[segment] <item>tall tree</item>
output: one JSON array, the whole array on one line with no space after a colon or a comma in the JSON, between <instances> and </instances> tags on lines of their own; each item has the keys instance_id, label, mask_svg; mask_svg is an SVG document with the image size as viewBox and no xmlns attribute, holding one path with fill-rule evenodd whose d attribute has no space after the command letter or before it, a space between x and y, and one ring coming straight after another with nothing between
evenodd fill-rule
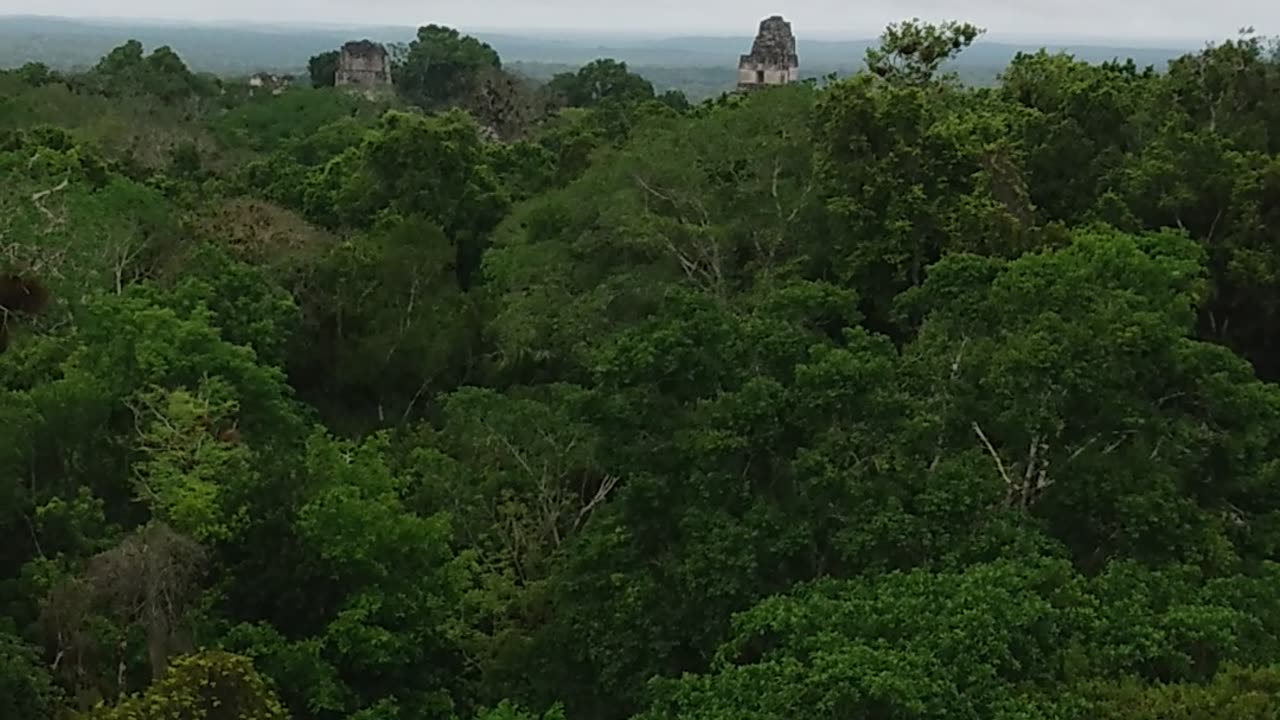
<instances>
[{"instance_id":1,"label":"tall tree","mask_svg":"<svg viewBox=\"0 0 1280 720\"><path fill-rule=\"evenodd\" d=\"M393 69L397 90L409 101L432 111L448 105L460 99L477 74L487 69L501 68L501 61L497 52L487 44L451 28L434 24L419 28L415 39L410 43L403 59Z\"/></svg>"},{"instance_id":2,"label":"tall tree","mask_svg":"<svg viewBox=\"0 0 1280 720\"><path fill-rule=\"evenodd\" d=\"M335 50L322 53L311 57L308 62L308 69L312 87L319 88L334 86L341 53Z\"/></svg>"},{"instance_id":3,"label":"tall tree","mask_svg":"<svg viewBox=\"0 0 1280 720\"><path fill-rule=\"evenodd\" d=\"M984 33L983 29L968 23L949 21L939 26L914 20L891 24L882 35L879 46L869 48L866 52L866 64L873 74L894 83L919 85L938 79L938 71L947 62L952 60Z\"/></svg>"},{"instance_id":4,"label":"tall tree","mask_svg":"<svg viewBox=\"0 0 1280 720\"><path fill-rule=\"evenodd\" d=\"M626 63L610 59L598 59L582 67L575 73L564 73L556 75L548 84L550 90L561 98L566 105L573 107L590 107L607 102L631 104L653 99L655 95L652 84L640 76L629 71Z\"/></svg>"}]
</instances>

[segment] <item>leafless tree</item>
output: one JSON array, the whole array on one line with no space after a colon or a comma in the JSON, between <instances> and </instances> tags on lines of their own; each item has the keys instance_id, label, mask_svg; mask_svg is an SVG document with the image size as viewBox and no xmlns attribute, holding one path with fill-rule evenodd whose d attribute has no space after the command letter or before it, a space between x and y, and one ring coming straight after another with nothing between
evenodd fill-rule
<instances>
[{"instance_id":1,"label":"leafless tree","mask_svg":"<svg viewBox=\"0 0 1280 720\"><path fill-rule=\"evenodd\" d=\"M198 582L206 554L199 544L173 530L164 523L154 522L128 537L116 547L91 558L84 578L97 597L126 622L140 623L146 632L149 660L153 677L158 678L162 675L172 654L188 649L179 625L199 587Z\"/></svg>"},{"instance_id":2,"label":"leafless tree","mask_svg":"<svg viewBox=\"0 0 1280 720\"><path fill-rule=\"evenodd\" d=\"M104 611L127 625L140 625L145 634L151 677L161 678L171 657L191 650L182 622L198 592L206 554L200 545L161 522L154 522L135 531L115 547L91 557L83 573L56 585L45 600L42 615L47 647L53 658L53 667L76 687L83 704L101 695L94 689L103 685L91 672L109 652L89 628L95 614ZM115 690L122 691L127 665L123 648L117 648Z\"/></svg>"}]
</instances>

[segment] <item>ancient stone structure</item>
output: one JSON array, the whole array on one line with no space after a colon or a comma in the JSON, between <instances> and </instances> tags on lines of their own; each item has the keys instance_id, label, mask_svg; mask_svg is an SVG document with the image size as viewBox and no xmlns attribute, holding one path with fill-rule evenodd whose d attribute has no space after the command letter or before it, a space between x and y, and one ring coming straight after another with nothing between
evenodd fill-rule
<instances>
[{"instance_id":1,"label":"ancient stone structure","mask_svg":"<svg viewBox=\"0 0 1280 720\"><path fill-rule=\"evenodd\" d=\"M750 54L740 57L738 87L743 90L776 85L785 85L799 80L799 66L795 40L790 23L780 16L774 15L762 21Z\"/></svg>"},{"instance_id":2,"label":"ancient stone structure","mask_svg":"<svg viewBox=\"0 0 1280 720\"><path fill-rule=\"evenodd\" d=\"M376 89L391 86L391 72L389 55L383 45L367 40L347 42L341 49L335 80L337 86L363 90Z\"/></svg>"},{"instance_id":3,"label":"ancient stone structure","mask_svg":"<svg viewBox=\"0 0 1280 720\"><path fill-rule=\"evenodd\" d=\"M265 72L259 72L250 76L248 81L251 96L260 90L268 91L274 95L280 95L287 88L291 85L294 79L292 75L281 75Z\"/></svg>"}]
</instances>

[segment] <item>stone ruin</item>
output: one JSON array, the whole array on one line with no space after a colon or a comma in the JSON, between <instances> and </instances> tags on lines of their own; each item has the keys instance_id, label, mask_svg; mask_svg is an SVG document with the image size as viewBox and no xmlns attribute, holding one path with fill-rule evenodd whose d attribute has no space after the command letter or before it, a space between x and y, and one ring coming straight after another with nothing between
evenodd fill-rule
<instances>
[{"instance_id":1,"label":"stone ruin","mask_svg":"<svg viewBox=\"0 0 1280 720\"><path fill-rule=\"evenodd\" d=\"M792 83L799 80L799 65L795 39L790 23L781 16L774 15L762 21L750 54L740 56L738 88L744 90Z\"/></svg>"},{"instance_id":2,"label":"stone ruin","mask_svg":"<svg viewBox=\"0 0 1280 720\"><path fill-rule=\"evenodd\" d=\"M389 87L392 81L389 55L383 45L367 40L347 42L341 49L335 79L335 86L364 90L368 90Z\"/></svg>"},{"instance_id":3,"label":"stone ruin","mask_svg":"<svg viewBox=\"0 0 1280 720\"><path fill-rule=\"evenodd\" d=\"M250 76L248 82L250 89L250 96L259 90L269 91L273 95L279 95L294 82L293 75L281 75L265 72L259 72Z\"/></svg>"}]
</instances>

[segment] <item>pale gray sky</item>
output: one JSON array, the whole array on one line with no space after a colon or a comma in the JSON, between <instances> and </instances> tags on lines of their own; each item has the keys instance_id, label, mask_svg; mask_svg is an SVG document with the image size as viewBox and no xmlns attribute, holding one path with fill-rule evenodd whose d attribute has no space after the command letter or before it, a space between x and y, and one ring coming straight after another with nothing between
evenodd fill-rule
<instances>
[{"instance_id":1,"label":"pale gray sky","mask_svg":"<svg viewBox=\"0 0 1280 720\"><path fill-rule=\"evenodd\" d=\"M929 20L956 19L974 22L988 28L993 35L1020 34L1042 37L1075 36L1146 39L1171 38L1216 40L1234 36L1239 27L1250 24L1266 35L1280 34L1280 0L954 0L628 0L0 0L0 14L32 14L89 17L123 17L202 20L235 20L414 25L436 22L471 29L572 29L734 34L749 34L760 18L777 13L787 16L798 30L813 36L827 30L874 34L888 22L918 15Z\"/></svg>"}]
</instances>

